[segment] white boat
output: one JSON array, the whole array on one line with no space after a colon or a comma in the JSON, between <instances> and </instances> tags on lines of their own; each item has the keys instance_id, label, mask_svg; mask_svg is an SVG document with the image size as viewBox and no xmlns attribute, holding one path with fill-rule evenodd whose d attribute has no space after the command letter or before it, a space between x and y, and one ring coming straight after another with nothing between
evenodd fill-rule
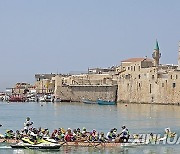
<instances>
[{"instance_id":1,"label":"white boat","mask_svg":"<svg viewBox=\"0 0 180 154\"><path fill-rule=\"evenodd\" d=\"M20 143L13 145L9 145L13 148L22 149L58 149L62 146L60 144L50 143L46 143L34 144L36 145L27 143L21 142Z\"/></svg>"}]
</instances>

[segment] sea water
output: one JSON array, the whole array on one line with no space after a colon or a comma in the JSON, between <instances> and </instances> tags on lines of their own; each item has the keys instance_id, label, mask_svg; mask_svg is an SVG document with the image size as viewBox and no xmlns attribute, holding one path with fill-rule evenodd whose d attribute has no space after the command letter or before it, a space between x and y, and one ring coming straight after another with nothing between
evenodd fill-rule
<instances>
[{"instance_id":1,"label":"sea water","mask_svg":"<svg viewBox=\"0 0 180 154\"><path fill-rule=\"evenodd\" d=\"M30 117L32 122L34 122L33 126L36 127L48 128L51 132L55 129L62 128L66 129L69 128L73 129L78 128L82 129L84 126L89 131L95 129L99 132L107 133L111 128L117 128L119 133L121 130L121 126L125 124L128 128L131 134L135 133L139 134L140 133L145 134L152 133L163 134L165 128L170 127L172 131L177 133L178 137L180 137L180 106L166 105L159 105L137 104L121 104L109 106L102 106L95 104L85 104L76 102L48 103L39 103L35 102L27 103L12 103L0 102L0 124L4 125L0 129L0 134L4 134L7 129L11 129L14 131L18 130L23 129L23 124L27 118L25 117ZM9 144L1 143L0 146L0 153L15 154L24 154L59 153L117 153L130 154L134 153L141 154L139 153L147 154L162 153L167 154L176 153L180 153L180 144L172 144L174 145L167 144L134 146L130 147L124 147L104 148L96 147L98 148L86 147L62 147L58 150L49 151L47 150L11 149Z\"/></svg>"}]
</instances>

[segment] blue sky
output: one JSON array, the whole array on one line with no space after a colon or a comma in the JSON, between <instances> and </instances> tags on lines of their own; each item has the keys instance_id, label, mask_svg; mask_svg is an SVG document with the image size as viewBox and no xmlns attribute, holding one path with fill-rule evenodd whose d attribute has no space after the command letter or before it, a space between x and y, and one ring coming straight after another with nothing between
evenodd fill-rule
<instances>
[{"instance_id":1,"label":"blue sky","mask_svg":"<svg viewBox=\"0 0 180 154\"><path fill-rule=\"evenodd\" d=\"M159 0L152 0L148 1L142 0L58 0L0 0L0 53L1 57L0 62L1 69L0 76L0 90L3 90L7 87L11 87L17 82L27 82L34 83L34 73L67 73L73 71L86 71L88 67L108 67L114 65L119 65L121 60L132 57L151 57L153 49L155 46L155 40L158 39L160 48L162 55L160 63L177 64L178 44L180 40L180 0L169 1Z\"/></svg>"}]
</instances>

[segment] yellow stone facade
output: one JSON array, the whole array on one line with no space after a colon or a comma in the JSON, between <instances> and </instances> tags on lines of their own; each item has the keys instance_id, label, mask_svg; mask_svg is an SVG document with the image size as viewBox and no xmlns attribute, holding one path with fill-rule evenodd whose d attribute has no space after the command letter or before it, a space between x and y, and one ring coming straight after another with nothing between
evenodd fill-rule
<instances>
[{"instance_id":1,"label":"yellow stone facade","mask_svg":"<svg viewBox=\"0 0 180 154\"><path fill-rule=\"evenodd\" d=\"M117 95L118 99L117 100L121 102L138 103L147 103L168 104L180 104L180 71L178 66L174 65L157 65L159 61L160 60L155 57L153 61L153 59L141 58L132 58L121 62L121 65L118 70L119 71L118 84L118 91ZM160 59L160 52L158 56ZM156 63L155 60L159 60Z\"/></svg>"}]
</instances>

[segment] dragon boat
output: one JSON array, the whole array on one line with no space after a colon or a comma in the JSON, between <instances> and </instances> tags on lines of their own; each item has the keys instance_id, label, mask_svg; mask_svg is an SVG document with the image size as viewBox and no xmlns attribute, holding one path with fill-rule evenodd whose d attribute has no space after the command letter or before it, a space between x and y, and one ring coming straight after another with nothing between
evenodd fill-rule
<instances>
[{"instance_id":1,"label":"dragon boat","mask_svg":"<svg viewBox=\"0 0 180 154\"><path fill-rule=\"evenodd\" d=\"M0 143L8 143L12 144L15 143L19 143L20 141L21 140L11 139L0 138Z\"/></svg>"},{"instance_id":2,"label":"dragon boat","mask_svg":"<svg viewBox=\"0 0 180 154\"><path fill-rule=\"evenodd\" d=\"M132 146L144 145L147 143L143 142L129 142L125 143L115 142L101 142L97 141L93 142L83 141L74 141L72 142L59 142L61 146L69 146L84 147L117 147Z\"/></svg>"},{"instance_id":3,"label":"dragon boat","mask_svg":"<svg viewBox=\"0 0 180 154\"><path fill-rule=\"evenodd\" d=\"M129 142L125 143L107 142L101 142L97 141L93 142L83 141L75 141L71 142L59 141L61 142L42 143L36 144L36 145L28 143L25 143L20 140L12 139L0 139L0 143L10 143L12 148L32 148L39 149L56 149L60 148L62 146L68 146L85 147L118 147L131 146L135 146L144 145L147 143L143 142Z\"/></svg>"}]
</instances>

